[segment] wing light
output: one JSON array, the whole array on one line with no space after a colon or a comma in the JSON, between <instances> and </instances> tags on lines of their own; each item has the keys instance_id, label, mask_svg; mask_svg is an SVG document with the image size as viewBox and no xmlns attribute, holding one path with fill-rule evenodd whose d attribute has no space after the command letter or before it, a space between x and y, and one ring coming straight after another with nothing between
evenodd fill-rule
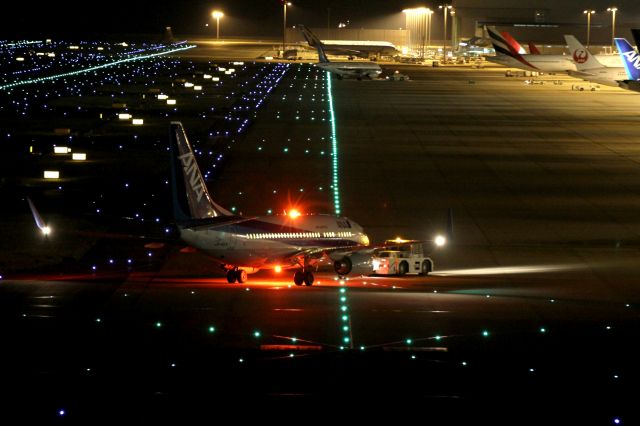
<instances>
[{"instance_id":1,"label":"wing light","mask_svg":"<svg viewBox=\"0 0 640 426\"><path fill-rule=\"evenodd\" d=\"M440 235L439 235L435 237L434 241L436 245L436 246L441 247L445 245L446 243L446 239L444 236Z\"/></svg>"}]
</instances>

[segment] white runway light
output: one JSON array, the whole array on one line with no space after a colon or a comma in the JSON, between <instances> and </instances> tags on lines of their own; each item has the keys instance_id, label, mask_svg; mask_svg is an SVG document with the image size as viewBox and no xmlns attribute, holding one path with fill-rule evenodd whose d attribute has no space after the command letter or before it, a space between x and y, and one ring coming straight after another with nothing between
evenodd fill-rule
<instances>
[{"instance_id":1,"label":"white runway light","mask_svg":"<svg viewBox=\"0 0 640 426\"><path fill-rule=\"evenodd\" d=\"M585 268L582 265L568 264L566 265L554 265L522 266L513 266L495 267L479 268L463 269L436 271L431 273L432 275L443 276L475 276L520 274L543 273L570 271Z\"/></svg>"}]
</instances>

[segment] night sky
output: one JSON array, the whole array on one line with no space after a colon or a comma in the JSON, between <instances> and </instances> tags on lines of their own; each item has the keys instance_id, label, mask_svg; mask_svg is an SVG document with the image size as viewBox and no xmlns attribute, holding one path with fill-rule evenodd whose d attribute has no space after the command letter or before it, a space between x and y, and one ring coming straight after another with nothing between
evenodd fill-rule
<instances>
[{"instance_id":1,"label":"night sky","mask_svg":"<svg viewBox=\"0 0 640 426\"><path fill-rule=\"evenodd\" d=\"M15 39L23 37L42 37L101 38L108 39L110 35L161 35L166 26L171 26L176 36L207 35L211 34L215 25L210 15L211 10L218 8L226 12L220 27L223 36L254 36L277 37L282 33L282 8L280 0L158 0L116 0L79 3L67 0L51 1L18 1L8 5L4 4L1 16L0 37L6 39ZM403 8L424 5L436 8L440 1L386 0L295 0L288 10L288 24L304 23L312 27L327 27L327 8L331 10L331 26L336 27L338 23L350 20L350 27L398 28L404 21L400 12ZM564 0L559 4L550 0L533 0L525 3L513 0L451 0L456 7L485 8L488 17L492 14L491 9L504 10L540 8L547 10L554 19L581 21L583 8L587 7L587 2L576 0ZM639 14L640 5L634 0L591 0L588 7L604 11L595 19L608 21L605 9L615 3L623 12L619 19L634 21Z\"/></svg>"},{"instance_id":2,"label":"night sky","mask_svg":"<svg viewBox=\"0 0 640 426\"><path fill-rule=\"evenodd\" d=\"M205 23L215 23L210 18L210 11L217 7L226 13L222 26L223 32L229 35L255 35L276 36L281 34L282 20L282 7L279 0L232 0L214 1L192 0L157 1L143 0L91 2L79 3L64 0L44 2L19 2L7 7L3 13L0 34L5 39L29 36L40 37L64 35L76 37L89 36L106 36L110 34L160 34L166 26L172 26L174 34L206 34L211 28L206 28ZM371 18L399 13L404 3L373 0L353 0L347 1L325 0L297 0L288 10L288 24L303 22L311 26L327 26L327 8L331 8L331 22L334 27L339 20L349 20L353 23L363 25Z\"/></svg>"}]
</instances>

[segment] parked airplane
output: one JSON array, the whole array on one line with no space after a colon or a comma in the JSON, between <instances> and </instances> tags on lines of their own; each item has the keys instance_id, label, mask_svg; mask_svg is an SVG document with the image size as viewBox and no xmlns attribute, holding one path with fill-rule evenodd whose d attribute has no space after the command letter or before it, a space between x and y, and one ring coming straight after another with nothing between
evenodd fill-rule
<instances>
[{"instance_id":1,"label":"parked airplane","mask_svg":"<svg viewBox=\"0 0 640 426\"><path fill-rule=\"evenodd\" d=\"M531 71L554 72L565 72L569 70L578 70L569 56L560 55L518 54L513 48L507 40L492 27L484 27L489 36L496 52L496 56L487 56L487 60L509 67L518 68Z\"/></svg>"},{"instance_id":2,"label":"parked airplane","mask_svg":"<svg viewBox=\"0 0 640 426\"><path fill-rule=\"evenodd\" d=\"M181 122L171 122L172 188L174 214L182 240L219 261L227 272L228 283L247 281L247 274L256 272L261 269L296 269L293 279L296 285L312 285L314 280L312 269L323 258L329 257L335 261L334 268L339 275L346 275L352 270L353 264L366 259L366 254L356 252L367 248L369 241L361 226L346 217L327 215L303 215L292 209L285 215L273 215L261 217L250 217L236 216L213 201L209 193L184 130Z\"/></svg>"},{"instance_id":3,"label":"parked airplane","mask_svg":"<svg viewBox=\"0 0 640 426\"><path fill-rule=\"evenodd\" d=\"M626 72L624 67L613 67L603 66L589 50L584 46L572 35L565 35L564 37L569 49L570 54L576 65L577 71L569 71L570 75L581 78L590 82L618 87L618 81L626 79Z\"/></svg>"},{"instance_id":4,"label":"parked airplane","mask_svg":"<svg viewBox=\"0 0 640 426\"><path fill-rule=\"evenodd\" d=\"M383 72L379 65L373 62L347 61L349 62L330 62L325 53L325 46L312 32L303 25L297 25L310 46L315 46L318 52L319 60L315 65L319 68L330 72L336 74L337 78L341 79L345 77L353 77L360 80L364 77L369 78L376 78Z\"/></svg>"},{"instance_id":5,"label":"parked airplane","mask_svg":"<svg viewBox=\"0 0 640 426\"><path fill-rule=\"evenodd\" d=\"M393 56L399 54L400 52L391 42L381 41L369 41L347 40L321 40L321 42L324 46L325 53L336 55L346 55L350 57L360 57L368 59L373 57L384 56ZM317 48L314 41L314 44L309 43L311 47Z\"/></svg>"},{"instance_id":6,"label":"parked airplane","mask_svg":"<svg viewBox=\"0 0 640 426\"><path fill-rule=\"evenodd\" d=\"M640 91L640 56L636 50L630 45L626 39L622 38L615 38L615 43L619 54L624 64L626 72L626 79L620 80L619 85L620 87L628 90Z\"/></svg>"},{"instance_id":7,"label":"parked airplane","mask_svg":"<svg viewBox=\"0 0 640 426\"><path fill-rule=\"evenodd\" d=\"M489 56L485 59L508 67L518 68L531 71L552 72L559 72L578 71L577 67L571 56L566 55L526 54L520 54L514 51L509 42L493 27L484 27L489 36L496 52L496 56ZM595 55L602 66L612 67L621 66L620 58L615 55Z\"/></svg>"}]
</instances>

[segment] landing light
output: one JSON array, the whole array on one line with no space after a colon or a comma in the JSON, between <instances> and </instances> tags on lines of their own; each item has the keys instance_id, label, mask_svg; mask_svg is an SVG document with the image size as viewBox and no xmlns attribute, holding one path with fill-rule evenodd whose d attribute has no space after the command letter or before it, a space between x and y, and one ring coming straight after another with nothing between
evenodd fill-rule
<instances>
[{"instance_id":1,"label":"landing light","mask_svg":"<svg viewBox=\"0 0 640 426\"><path fill-rule=\"evenodd\" d=\"M441 247L445 245L446 243L446 239L444 236L440 235L437 235L434 241L436 245L436 246Z\"/></svg>"},{"instance_id":2,"label":"landing light","mask_svg":"<svg viewBox=\"0 0 640 426\"><path fill-rule=\"evenodd\" d=\"M293 209L288 212L288 216L294 219L300 216L301 214L297 209Z\"/></svg>"},{"instance_id":3,"label":"landing light","mask_svg":"<svg viewBox=\"0 0 640 426\"><path fill-rule=\"evenodd\" d=\"M274 269L276 273L280 273L282 271L282 267L278 265L277 267L276 265Z\"/></svg>"},{"instance_id":4,"label":"landing light","mask_svg":"<svg viewBox=\"0 0 640 426\"><path fill-rule=\"evenodd\" d=\"M41 233L42 231L43 235L48 236L51 232L51 228L49 226L45 226L41 228Z\"/></svg>"}]
</instances>

